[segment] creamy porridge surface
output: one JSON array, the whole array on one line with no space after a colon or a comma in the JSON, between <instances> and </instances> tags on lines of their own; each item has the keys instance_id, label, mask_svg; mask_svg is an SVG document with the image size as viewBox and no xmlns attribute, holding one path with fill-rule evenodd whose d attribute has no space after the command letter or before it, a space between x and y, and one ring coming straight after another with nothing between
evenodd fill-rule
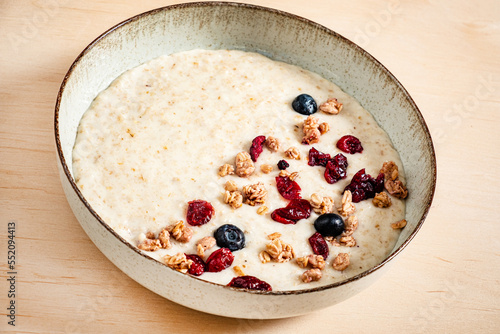
<instances>
[{"instance_id":1,"label":"creamy porridge surface","mask_svg":"<svg viewBox=\"0 0 500 334\"><path fill-rule=\"evenodd\" d=\"M233 266L240 266L246 275L255 276L271 284L273 290L292 290L310 288L343 280L366 270L382 261L392 250L400 233L389 225L404 218L405 205L403 200L392 198L392 206L384 209L375 207L370 199L355 204L359 226L355 233L356 247L334 246L329 244L330 252L321 280L305 284L299 277L306 270L299 267L295 260L283 263L272 262L261 264L258 255L269 241L267 235L279 231L282 240L292 245L297 257L313 254L307 239L315 232L313 222L319 215L315 213L293 225L284 225L272 220L270 214L274 209L285 207L289 201L281 197L276 188L277 162L284 158L290 165L287 171L300 173L296 181L302 189L302 197L307 200L314 193L333 197L336 206L340 207L342 191L357 171L366 167L366 172L376 177L383 163L392 160L399 166L400 174L404 177L402 164L388 137L371 116L356 100L343 92L337 86L318 75L288 64L274 61L255 53L221 50L217 51L195 50L159 57L126 72L97 96L81 120L73 153L73 171L78 186L87 200L104 221L134 246L143 241L147 232L157 232L179 220L186 220L187 203L198 198L210 202L216 214L207 225L191 227L194 233L190 242L185 244L171 240L172 248L145 253L160 261L167 254L173 255L180 252L196 255L196 241L211 235L222 224L234 224L245 232L246 247L234 253ZM332 127L315 145L302 145L302 124L306 117L293 111L290 104L296 96L303 93L311 95L320 104L333 96L345 105L340 115L329 115L319 111L313 115ZM307 160L309 149L313 147L332 156L342 152L336 148L336 141L347 133L361 139L364 150L361 154L343 154L348 158L347 178L330 185L323 178L324 167L309 167ZM280 141L279 152L264 150L255 164L256 170L248 179L232 175L220 177L217 169L225 163L232 164L237 153L249 150L252 139L259 135L272 136ZM258 206L246 205L234 210L224 202L224 184L230 179L240 187L262 181L269 193L265 204L270 210L264 215L257 214ZM236 275L231 267L217 273L206 272L199 278L226 285ZM333 269L331 263L338 253L350 253L350 266L342 272ZM301 160L286 159L283 152L293 145L300 150ZM259 169L263 163L275 167L271 173L265 174ZM206 256L219 247L215 246L207 252Z\"/></svg>"}]
</instances>

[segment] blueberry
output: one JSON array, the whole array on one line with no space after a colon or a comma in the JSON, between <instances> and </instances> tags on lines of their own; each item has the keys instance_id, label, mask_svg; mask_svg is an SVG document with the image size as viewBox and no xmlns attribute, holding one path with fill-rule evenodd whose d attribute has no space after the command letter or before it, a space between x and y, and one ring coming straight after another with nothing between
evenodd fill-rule
<instances>
[{"instance_id":1,"label":"blueberry","mask_svg":"<svg viewBox=\"0 0 500 334\"><path fill-rule=\"evenodd\" d=\"M335 237L339 235L344 231L345 227L344 221L339 215L332 213L321 214L315 221L314 224L315 229L323 236L330 236Z\"/></svg>"},{"instance_id":2,"label":"blueberry","mask_svg":"<svg viewBox=\"0 0 500 334\"><path fill-rule=\"evenodd\" d=\"M313 114L317 111L317 105L315 101L310 95L306 94L301 94L296 97L292 103L292 106L295 111L299 113L307 116Z\"/></svg>"},{"instance_id":3,"label":"blueberry","mask_svg":"<svg viewBox=\"0 0 500 334\"><path fill-rule=\"evenodd\" d=\"M245 247L245 237L243 232L236 226L230 224L226 224L221 226L214 232L214 236L216 240L217 245L222 248L227 248L232 251L240 250Z\"/></svg>"}]
</instances>

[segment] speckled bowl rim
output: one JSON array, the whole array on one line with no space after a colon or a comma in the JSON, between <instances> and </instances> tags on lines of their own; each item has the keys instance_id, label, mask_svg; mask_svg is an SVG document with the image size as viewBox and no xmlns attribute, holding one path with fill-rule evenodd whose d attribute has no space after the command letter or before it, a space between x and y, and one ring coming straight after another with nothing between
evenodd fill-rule
<instances>
[{"instance_id":1,"label":"speckled bowl rim","mask_svg":"<svg viewBox=\"0 0 500 334\"><path fill-rule=\"evenodd\" d=\"M436 159L435 152L430 133L426 123L419 109L405 88L390 71L369 53L353 42L332 30L310 20L281 10L250 4L231 2L197 2L176 4L155 9L136 15L113 26L95 39L82 51L71 65L62 82L58 94L55 109L54 126L57 152L64 172L72 187L81 201L90 212L108 231L136 253L150 261L153 261L178 274L183 275L188 279L195 279L207 284L218 286L238 292L271 295L292 295L316 292L334 288L359 280L380 269L398 255L414 238L423 224L426 218L434 197L437 175ZM75 182L64 157L59 136L59 110L62 97L67 81L82 58L105 37L121 27L147 16L154 15L159 12L192 7L218 7L216 6L239 7L267 12L300 21L325 32L346 43L361 53L386 74L397 86L408 100L425 132L428 148L431 152L432 178L432 190L429 196L422 216L412 232L403 243L379 264L361 273L339 282L313 288L297 290L262 291L234 288L204 280L187 274L183 274L173 269L151 257L143 253L124 239L109 226L94 210L81 193Z\"/></svg>"}]
</instances>

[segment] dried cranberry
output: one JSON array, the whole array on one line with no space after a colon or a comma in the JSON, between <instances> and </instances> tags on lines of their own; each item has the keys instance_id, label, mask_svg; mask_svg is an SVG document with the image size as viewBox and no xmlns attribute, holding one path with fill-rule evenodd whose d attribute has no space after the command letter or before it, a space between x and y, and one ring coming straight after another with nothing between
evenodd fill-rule
<instances>
[{"instance_id":1,"label":"dried cranberry","mask_svg":"<svg viewBox=\"0 0 500 334\"><path fill-rule=\"evenodd\" d=\"M240 276L232 279L228 286L232 287L243 288L253 290L272 291L272 289L271 285L266 282L259 279L253 276Z\"/></svg>"},{"instance_id":2,"label":"dried cranberry","mask_svg":"<svg viewBox=\"0 0 500 334\"><path fill-rule=\"evenodd\" d=\"M189 224L193 226L197 226L202 225L208 223L211 219L215 212L214 209L210 203L203 200L196 200L188 202L187 218L186 219Z\"/></svg>"},{"instance_id":3,"label":"dried cranberry","mask_svg":"<svg viewBox=\"0 0 500 334\"><path fill-rule=\"evenodd\" d=\"M375 180L375 193L379 193L383 191L384 189L384 185L385 177L384 173L379 173L379 174Z\"/></svg>"},{"instance_id":4,"label":"dried cranberry","mask_svg":"<svg viewBox=\"0 0 500 334\"><path fill-rule=\"evenodd\" d=\"M309 150L308 163L308 165L313 166L321 166L326 167L326 166L328 162L331 158L330 154L323 153L317 150L313 147Z\"/></svg>"},{"instance_id":5,"label":"dried cranberry","mask_svg":"<svg viewBox=\"0 0 500 334\"><path fill-rule=\"evenodd\" d=\"M209 257L206 262L206 271L211 272L219 272L227 268L233 263L234 257L231 251L227 248L220 248L212 253Z\"/></svg>"},{"instance_id":6,"label":"dried cranberry","mask_svg":"<svg viewBox=\"0 0 500 334\"><path fill-rule=\"evenodd\" d=\"M289 163L285 160L280 160L277 165L279 170L284 170L289 167Z\"/></svg>"},{"instance_id":7,"label":"dried cranberry","mask_svg":"<svg viewBox=\"0 0 500 334\"><path fill-rule=\"evenodd\" d=\"M346 168L347 170L348 163L346 158L343 154L339 153L332 159L326 164L326 169L324 173L325 180L330 184L336 183L336 182L347 177Z\"/></svg>"},{"instance_id":8,"label":"dried cranberry","mask_svg":"<svg viewBox=\"0 0 500 334\"><path fill-rule=\"evenodd\" d=\"M192 260L193 262L190 268L189 269L188 273L195 276L199 276L205 272L205 269L206 265L202 258L200 256L193 254L185 254L186 258Z\"/></svg>"},{"instance_id":9,"label":"dried cranberry","mask_svg":"<svg viewBox=\"0 0 500 334\"><path fill-rule=\"evenodd\" d=\"M256 162L258 157L262 153L263 149L264 142L266 141L266 137L261 135L262 136L258 136L252 140L252 144L250 148L250 154L253 162Z\"/></svg>"},{"instance_id":10,"label":"dried cranberry","mask_svg":"<svg viewBox=\"0 0 500 334\"><path fill-rule=\"evenodd\" d=\"M300 192L301 192L301 188L300 187L296 182L292 180L287 176L279 176L277 177L276 178L277 188L282 197L289 200L302 198L301 197Z\"/></svg>"},{"instance_id":11,"label":"dried cranberry","mask_svg":"<svg viewBox=\"0 0 500 334\"><path fill-rule=\"evenodd\" d=\"M357 153L361 153L363 152L363 148L360 141L357 137L350 135L346 135L342 137L341 137L337 143L337 145L336 143L337 148L346 153L353 154Z\"/></svg>"},{"instance_id":12,"label":"dried cranberry","mask_svg":"<svg viewBox=\"0 0 500 334\"><path fill-rule=\"evenodd\" d=\"M329 249L328 245L322 235L318 232L316 232L309 238L309 242L313 250L313 253L317 255L322 255L325 260L326 260L329 254Z\"/></svg>"},{"instance_id":13,"label":"dried cranberry","mask_svg":"<svg viewBox=\"0 0 500 334\"><path fill-rule=\"evenodd\" d=\"M290 201L288 205L284 208L275 209L271 215L272 219L280 223L287 224L295 224L298 220L302 219L306 219L310 217L311 211L311 206L308 200L302 199L295 199Z\"/></svg>"},{"instance_id":14,"label":"dried cranberry","mask_svg":"<svg viewBox=\"0 0 500 334\"><path fill-rule=\"evenodd\" d=\"M365 173L365 169L360 169L353 177L350 184L343 191L349 190L352 194L352 201L355 203L374 197L376 193L383 191L384 187L384 174L382 173L379 174L375 180L371 175Z\"/></svg>"}]
</instances>

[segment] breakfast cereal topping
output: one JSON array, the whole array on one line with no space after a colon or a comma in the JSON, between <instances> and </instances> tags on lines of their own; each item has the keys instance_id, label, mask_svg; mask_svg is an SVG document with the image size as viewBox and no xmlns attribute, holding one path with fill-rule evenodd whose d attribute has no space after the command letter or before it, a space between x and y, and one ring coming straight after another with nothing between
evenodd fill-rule
<instances>
[{"instance_id":1,"label":"breakfast cereal topping","mask_svg":"<svg viewBox=\"0 0 500 334\"><path fill-rule=\"evenodd\" d=\"M325 260L322 255L309 254L308 256L299 258L296 259L298 265L302 268L309 266L313 268L317 268L321 270L325 267Z\"/></svg>"},{"instance_id":2,"label":"breakfast cereal topping","mask_svg":"<svg viewBox=\"0 0 500 334\"><path fill-rule=\"evenodd\" d=\"M263 173L266 174L270 173L273 169L273 166L268 164L262 164L260 168Z\"/></svg>"},{"instance_id":3,"label":"breakfast cereal topping","mask_svg":"<svg viewBox=\"0 0 500 334\"><path fill-rule=\"evenodd\" d=\"M265 215L268 211L268 207L263 205L264 206L260 206L257 210L257 214L261 215Z\"/></svg>"},{"instance_id":4,"label":"breakfast cereal topping","mask_svg":"<svg viewBox=\"0 0 500 334\"><path fill-rule=\"evenodd\" d=\"M350 264L350 261L349 254L345 253L339 253L334 260L333 259L332 265L335 270L342 271L346 269Z\"/></svg>"},{"instance_id":5,"label":"breakfast cereal topping","mask_svg":"<svg viewBox=\"0 0 500 334\"><path fill-rule=\"evenodd\" d=\"M341 246L354 247L355 247L357 243L353 236L341 236L339 240Z\"/></svg>"},{"instance_id":6,"label":"breakfast cereal topping","mask_svg":"<svg viewBox=\"0 0 500 334\"><path fill-rule=\"evenodd\" d=\"M385 180L394 180L398 179L399 174L398 170L398 166L392 161L387 161L389 162L384 162L380 172L384 174Z\"/></svg>"},{"instance_id":7,"label":"breakfast cereal topping","mask_svg":"<svg viewBox=\"0 0 500 334\"><path fill-rule=\"evenodd\" d=\"M235 161L236 169L236 174L241 177L247 177L251 175L254 171L255 169L254 163L252 161L250 154L247 152L241 152L236 155Z\"/></svg>"},{"instance_id":8,"label":"breakfast cereal topping","mask_svg":"<svg viewBox=\"0 0 500 334\"><path fill-rule=\"evenodd\" d=\"M258 183L250 185L243 187L243 193L245 197L245 204L248 204L252 206L259 205L264 203L267 197L267 191L263 183L259 182Z\"/></svg>"},{"instance_id":9,"label":"breakfast cereal topping","mask_svg":"<svg viewBox=\"0 0 500 334\"><path fill-rule=\"evenodd\" d=\"M228 204L234 209L240 208L242 205L243 201L243 197L240 191L227 191L226 189L224 196L224 203Z\"/></svg>"},{"instance_id":10,"label":"breakfast cereal topping","mask_svg":"<svg viewBox=\"0 0 500 334\"><path fill-rule=\"evenodd\" d=\"M198 256L203 257L206 250L207 250L213 247L216 243L216 239L210 236L207 236L198 241L197 246L197 252Z\"/></svg>"},{"instance_id":11,"label":"breakfast cereal topping","mask_svg":"<svg viewBox=\"0 0 500 334\"><path fill-rule=\"evenodd\" d=\"M279 238L283 235L280 234L282 233L276 232L273 233L268 235L267 238L270 240L274 240Z\"/></svg>"},{"instance_id":12,"label":"breakfast cereal topping","mask_svg":"<svg viewBox=\"0 0 500 334\"><path fill-rule=\"evenodd\" d=\"M288 176L291 181L293 181L297 178L299 177L299 173L297 172L293 172L288 175L290 176Z\"/></svg>"},{"instance_id":13,"label":"breakfast cereal topping","mask_svg":"<svg viewBox=\"0 0 500 334\"><path fill-rule=\"evenodd\" d=\"M152 232L150 231L145 234L145 235L147 239L155 239L155 234Z\"/></svg>"},{"instance_id":14,"label":"breakfast cereal topping","mask_svg":"<svg viewBox=\"0 0 500 334\"><path fill-rule=\"evenodd\" d=\"M189 259L187 259L185 254L181 252L180 252L173 256L167 254L164 258L165 264L171 268L181 272L186 273L192 265L193 261Z\"/></svg>"},{"instance_id":15,"label":"breakfast cereal topping","mask_svg":"<svg viewBox=\"0 0 500 334\"><path fill-rule=\"evenodd\" d=\"M294 258L295 254L293 249L291 245L286 243L279 238L273 240L268 244L266 246L266 250L272 260L280 263L287 262Z\"/></svg>"},{"instance_id":16,"label":"breakfast cereal topping","mask_svg":"<svg viewBox=\"0 0 500 334\"><path fill-rule=\"evenodd\" d=\"M321 279L322 275L322 273L320 269L315 268L305 271L301 276L301 280L305 283L309 283L312 281L317 281Z\"/></svg>"},{"instance_id":17,"label":"breakfast cereal topping","mask_svg":"<svg viewBox=\"0 0 500 334\"><path fill-rule=\"evenodd\" d=\"M338 210L338 211L341 215L346 217L354 213L356 209L354 204L352 202L352 195L351 191L347 190L346 190L343 195L342 200L342 205Z\"/></svg>"},{"instance_id":18,"label":"breakfast cereal topping","mask_svg":"<svg viewBox=\"0 0 500 334\"><path fill-rule=\"evenodd\" d=\"M265 144L266 146L270 151L275 152L279 150L280 145L279 140L274 137L270 136L266 138Z\"/></svg>"},{"instance_id":19,"label":"breakfast cereal topping","mask_svg":"<svg viewBox=\"0 0 500 334\"><path fill-rule=\"evenodd\" d=\"M241 268L242 267L236 266L235 267L234 265L233 270L236 274L238 276L245 276L245 274Z\"/></svg>"},{"instance_id":20,"label":"breakfast cereal topping","mask_svg":"<svg viewBox=\"0 0 500 334\"><path fill-rule=\"evenodd\" d=\"M325 134L326 133L330 130L330 125L328 123L324 122L320 124L319 123L318 130L320 131L321 135Z\"/></svg>"},{"instance_id":21,"label":"breakfast cereal topping","mask_svg":"<svg viewBox=\"0 0 500 334\"><path fill-rule=\"evenodd\" d=\"M345 220L345 230L342 234L342 236L351 236L358 227L358 220L356 216L352 215Z\"/></svg>"},{"instance_id":22,"label":"breakfast cereal topping","mask_svg":"<svg viewBox=\"0 0 500 334\"><path fill-rule=\"evenodd\" d=\"M193 233L192 229L186 226L182 220L177 222L176 223L176 224L170 227L169 228L170 231L174 239L180 242L187 243L192 237Z\"/></svg>"},{"instance_id":23,"label":"breakfast cereal topping","mask_svg":"<svg viewBox=\"0 0 500 334\"><path fill-rule=\"evenodd\" d=\"M138 244L138 246L137 247L142 250L149 251L155 251L161 248L162 248L161 245L160 241L157 239L152 239L146 238L142 243Z\"/></svg>"},{"instance_id":24,"label":"breakfast cereal topping","mask_svg":"<svg viewBox=\"0 0 500 334\"><path fill-rule=\"evenodd\" d=\"M263 146L266 140L266 136L256 136L252 141L252 143L250 149L250 155L253 162L256 162L263 150Z\"/></svg>"},{"instance_id":25,"label":"breakfast cereal topping","mask_svg":"<svg viewBox=\"0 0 500 334\"><path fill-rule=\"evenodd\" d=\"M406 188L403 184L401 180L397 179L398 180L389 180L385 181L385 189L393 196L397 198L403 199L407 197L408 193L407 189Z\"/></svg>"},{"instance_id":26,"label":"breakfast cereal topping","mask_svg":"<svg viewBox=\"0 0 500 334\"><path fill-rule=\"evenodd\" d=\"M163 229L159 234L158 239L160 242L162 246L162 248L166 249L171 248L170 239L170 234L167 229Z\"/></svg>"},{"instance_id":27,"label":"breakfast cereal topping","mask_svg":"<svg viewBox=\"0 0 500 334\"><path fill-rule=\"evenodd\" d=\"M199 226L207 224L211 220L215 213L213 206L209 202L202 200L196 199L198 200L189 201L186 216L187 223L193 226Z\"/></svg>"},{"instance_id":28,"label":"breakfast cereal topping","mask_svg":"<svg viewBox=\"0 0 500 334\"><path fill-rule=\"evenodd\" d=\"M392 202L389 196L386 192L379 192L381 193L377 193L373 199L372 202L374 205L375 206L381 208L386 208L391 206L392 204Z\"/></svg>"},{"instance_id":29,"label":"breakfast cereal topping","mask_svg":"<svg viewBox=\"0 0 500 334\"><path fill-rule=\"evenodd\" d=\"M279 174L280 177L288 177L292 174L289 171L285 170L281 170Z\"/></svg>"},{"instance_id":30,"label":"breakfast cereal topping","mask_svg":"<svg viewBox=\"0 0 500 334\"><path fill-rule=\"evenodd\" d=\"M314 211L319 214L332 213L333 213L334 209L334 202L333 198L326 196L322 196L314 192L311 196L310 203Z\"/></svg>"},{"instance_id":31,"label":"breakfast cereal topping","mask_svg":"<svg viewBox=\"0 0 500 334\"><path fill-rule=\"evenodd\" d=\"M303 126L303 132L304 136L302 140L302 144L307 144L307 145L319 142L319 139L321 135L320 131L318 130L319 126L317 118L312 116L308 116L306 120L304 121Z\"/></svg>"},{"instance_id":32,"label":"breakfast cereal topping","mask_svg":"<svg viewBox=\"0 0 500 334\"><path fill-rule=\"evenodd\" d=\"M227 175L233 175L234 173L234 168L232 165L228 164L223 164L219 169L219 173L218 171L219 176L223 177Z\"/></svg>"},{"instance_id":33,"label":"breakfast cereal topping","mask_svg":"<svg viewBox=\"0 0 500 334\"><path fill-rule=\"evenodd\" d=\"M405 227L407 223L408 222L404 219L402 220L401 220L397 222L391 224L391 227L394 229L401 229Z\"/></svg>"},{"instance_id":34,"label":"breakfast cereal topping","mask_svg":"<svg viewBox=\"0 0 500 334\"><path fill-rule=\"evenodd\" d=\"M291 146L293 147L288 148L285 152L285 156L291 159L298 160L300 160L300 154L299 150L295 147Z\"/></svg>"},{"instance_id":35,"label":"breakfast cereal topping","mask_svg":"<svg viewBox=\"0 0 500 334\"><path fill-rule=\"evenodd\" d=\"M259 253L259 258L261 262L262 263L266 263L271 261L271 258L269 253L265 251L263 251Z\"/></svg>"},{"instance_id":36,"label":"breakfast cereal topping","mask_svg":"<svg viewBox=\"0 0 500 334\"><path fill-rule=\"evenodd\" d=\"M336 98L329 98L326 102L320 105L319 108L322 112L329 114L337 115L342 110L343 106L343 104L339 102Z\"/></svg>"},{"instance_id":37,"label":"breakfast cereal topping","mask_svg":"<svg viewBox=\"0 0 500 334\"><path fill-rule=\"evenodd\" d=\"M236 191L238 190L238 188L235 182L233 181L227 181L224 186L224 189L227 191L231 191L229 192Z\"/></svg>"}]
</instances>

